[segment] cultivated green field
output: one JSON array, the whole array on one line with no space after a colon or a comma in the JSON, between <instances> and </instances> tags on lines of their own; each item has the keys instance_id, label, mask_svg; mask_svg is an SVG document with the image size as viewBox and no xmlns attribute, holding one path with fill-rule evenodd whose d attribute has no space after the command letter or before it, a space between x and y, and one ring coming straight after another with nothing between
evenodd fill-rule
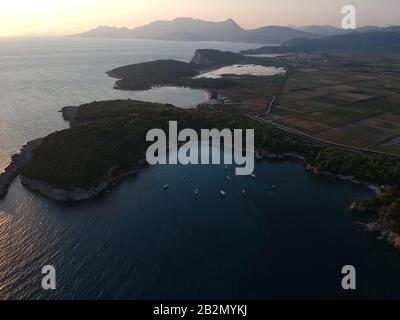
<instances>
[{"instance_id":1,"label":"cultivated green field","mask_svg":"<svg viewBox=\"0 0 400 320\"><path fill-rule=\"evenodd\" d=\"M281 124L291 127L329 141L341 143L353 146L400 154L400 145L393 141L400 136L400 60L370 59L366 58L349 60L349 58L337 59L333 62L327 60L319 64L314 62L311 67L300 64L293 68L271 112L266 117L276 121Z\"/></svg>"}]
</instances>

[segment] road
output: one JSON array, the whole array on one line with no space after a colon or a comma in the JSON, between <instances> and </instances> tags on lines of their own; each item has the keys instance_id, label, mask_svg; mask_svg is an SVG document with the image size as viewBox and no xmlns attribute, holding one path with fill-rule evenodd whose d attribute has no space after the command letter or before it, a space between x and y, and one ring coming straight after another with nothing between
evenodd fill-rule
<instances>
[{"instance_id":1,"label":"road","mask_svg":"<svg viewBox=\"0 0 400 320\"><path fill-rule=\"evenodd\" d=\"M281 130L286 132L289 134L314 142L346 150L354 152L359 152L371 154L387 156L396 159L400 159L400 155L397 155L389 153L362 148L355 147L337 143L332 142L324 140L319 138L305 133L289 127L278 124L273 121L265 119L255 115L249 114L245 114L245 116L253 120L270 125Z\"/></svg>"}]
</instances>

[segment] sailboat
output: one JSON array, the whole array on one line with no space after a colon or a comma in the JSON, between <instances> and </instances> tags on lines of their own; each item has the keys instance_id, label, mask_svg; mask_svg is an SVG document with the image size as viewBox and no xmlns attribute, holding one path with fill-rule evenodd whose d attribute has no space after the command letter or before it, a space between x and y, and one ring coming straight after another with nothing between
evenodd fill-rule
<instances>
[{"instance_id":1,"label":"sailboat","mask_svg":"<svg viewBox=\"0 0 400 320\"><path fill-rule=\"evenodd\" d=\"M220 193L222 197L226 197L226 192L222 190L221 189Z\"/></svg>"}]
</instances>

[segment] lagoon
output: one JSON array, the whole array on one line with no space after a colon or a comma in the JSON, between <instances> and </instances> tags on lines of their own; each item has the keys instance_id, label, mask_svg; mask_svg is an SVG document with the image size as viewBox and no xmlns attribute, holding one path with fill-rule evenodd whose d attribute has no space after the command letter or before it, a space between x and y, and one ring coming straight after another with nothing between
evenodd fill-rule
<instances>
[{"instance_id":1,"label":"lagoon","mask_svg":"<svg viewBox=\"0 0 400 320\"><path fill-rule=\"evenodd\" d=\"M195 77L198 78L207 78L216 79L224 77L235 76L268 76L281 75L286 73L286 69L281 67L265 66L250 64L246 65L235 65L223 67L218 69L203 73Z\"/></svg>"}]
</instances>

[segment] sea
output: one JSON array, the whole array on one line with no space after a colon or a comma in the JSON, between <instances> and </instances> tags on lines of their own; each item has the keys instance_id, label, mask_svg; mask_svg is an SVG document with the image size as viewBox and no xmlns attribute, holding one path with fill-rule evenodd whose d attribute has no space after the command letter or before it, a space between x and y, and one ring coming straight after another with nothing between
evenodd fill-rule
<instances>
[{"instance_id":1,"label":"sea","mask_svg":"<svg viewBox=\"0 0 400 320\"><path fill-rule=\"evenodd\" d=\"M300 163L288 161L259 161L254 168L257 178L234 176L234 168L215 165L171 165L147 167L135 177L124 181L97 199L81 203L68 204L55 202L22 186L18 178L12 183L8 195L0 201L0 299L292 299L399 299L400 292L400 253L371 234L363 232L355 225L355 218L348 208L354 198L370 196L373 192L362 186L331 178L317 177L306 171ZM255 45L221 42L172 42L125 39L87 39L66 37L0 38L0 172L8 165L11 157L28 141L69 127L58 111L63 107L95 101L126 98L174 104L178 107L192 107L208 99L206 91L169 87L138 92L113 90L115 79L110 79L104 72L119 66L159 59L189 61L197 48L208 48L235 51L259 47ZM342 286L342 268L350 264L357 272L357 290L344 290ZM54 266L56 273L56 290L43 290L42 285L42 268L48 265ZM226 191L226 197L221 196L221 190Z\"/></svg>"}]
</instances>

